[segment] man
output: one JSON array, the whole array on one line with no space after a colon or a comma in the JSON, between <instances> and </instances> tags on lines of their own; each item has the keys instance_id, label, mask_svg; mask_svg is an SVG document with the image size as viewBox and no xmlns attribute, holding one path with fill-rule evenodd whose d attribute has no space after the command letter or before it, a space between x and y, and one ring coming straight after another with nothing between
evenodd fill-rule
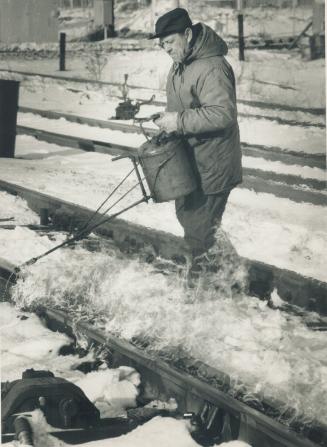
<instances>
[{"instance_id":1,"label":"man","mask_svg":"<svg viewBox=\"0 0 327 447\"><path fill-rule=\"evenodd\" d=\"M168 76L166 89L167 97L167 108L155 122L163 130L169 133L174 132L184 136L188 147L188 154L198 182L198 188L189 195L176 200L176 215L184 230L184 236L193 256L192 271L197 272L201 256L211 248L215 241L215 228L220 225L230 191L242 181L241 156L236 102L235 81L233 70L224 57L227 53L227 45L211 28L201 23L193 25L187 11L181 8L176 8L160 17L155 24L155 34L149 38L159 38L161 47L172 57L173 63Z\"/></svg>"}]
</instances>

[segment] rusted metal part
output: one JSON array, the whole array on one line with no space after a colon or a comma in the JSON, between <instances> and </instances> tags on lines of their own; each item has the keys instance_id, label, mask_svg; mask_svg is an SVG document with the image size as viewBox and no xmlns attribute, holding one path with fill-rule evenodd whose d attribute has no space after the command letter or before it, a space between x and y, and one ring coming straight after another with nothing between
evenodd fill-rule
<instances>
[{"instance_id":1,"label":"rusted metal part","mask_svg":"<svg viewBox=\"0 0 327 447\"><path fill-rule=\"evenodd\" d=\"M326 205L327 201L327 196L324 191L324 182L307 180L300 177L287 175L276 173L264 173L260 170L243 168L243 181L238 187L255 190L253 191L260 192L270 193L283 198L288 198L296 202L306 202L318 205ZM77 137L40 130L24 126L17 126L17 133L31 135L40 140L45 141L67 147L73 147L85 151L103 153L111 155L131 155L135 156L137 152L136 148L105 142ZM319 185L319 189L308 189L315 185ZM276 159L272 152L268 156ZM266 155L268 151L264 151L262 154ZM257 146L254 150L258 150Z\"/></svg>"},{"instance_id":2,"label":"rusted metal part","mask_svg":"<svg viewBox=\"0 0 327 447\"><path fill-rule=\"evenodd\" d=\"M327 283L311 278L303 276L295 272L249 259L239 258L246 264L249 274L249 293L264 299L269 298L273 289L276 289L280 297L285 301L289 303L323 315L327 315ZM119 219L114 219L99 227L96 232L101 236L113 240L116 246L123 249L131 248L136 251L145 249L149 247L156 254L179 263L185 263L188 251L183 239L168 233L149 228ZM59 228L66 230L74 226L83 225L94 212L84 207L11 183L0 180L0 189L12 194L18 195L26 200L32 210L39 213L41 208L48 208L53 223Z\"/></svg>"}]
</instances>

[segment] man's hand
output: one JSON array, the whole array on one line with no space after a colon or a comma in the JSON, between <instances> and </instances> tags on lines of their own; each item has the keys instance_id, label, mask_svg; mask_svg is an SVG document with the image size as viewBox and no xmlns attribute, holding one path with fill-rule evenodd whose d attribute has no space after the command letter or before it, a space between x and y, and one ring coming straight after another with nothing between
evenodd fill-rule
<instances>
[{"instance_id":1,"label":"man's hand","mask_svg":"<svg viewBox=\"0 0 327 447\"><path fill-rule=\"evenodd\" d=\"M177 127L177 112L161 112L159 118L155 119L154 122L160 129L168 133L176 132L178 130Z\"/></svg>"}]
</instances>

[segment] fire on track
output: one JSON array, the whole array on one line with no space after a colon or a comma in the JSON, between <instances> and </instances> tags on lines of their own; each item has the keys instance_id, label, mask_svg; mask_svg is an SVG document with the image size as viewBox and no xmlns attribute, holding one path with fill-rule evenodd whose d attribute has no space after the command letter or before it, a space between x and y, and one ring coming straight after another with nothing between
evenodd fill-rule
<instances>
[{"instance_id":1,"label":"fire on track","mask_svg":"<svg viewBox=\"0 0 327 447\"><path fill-rule=\"evenodd\" d=\"M252 447L262 447L262 443L269 447L316 447L324 445L327 438L327 427L320 424L301 429L306 436L297 433L295 429L284 425L278 421L281 417L278 408L283 408L283 402L265 400L258 406L250 401L246 404L232 397L228 393L230 378L224 373L192 358L182 359L171 363L149 354L128 342L95 328L90 324L83 322L77 322L63 310L40 307L37 312L49 329L62 331L77 340L78 336L83 335L89 346L98 346L110 353L110 362L113 367L124 365L133 366L142 376L142 400L147 401L156 399L166 401L174 397L178 404L178 412L181 416L186 413L191 414L198 418L208 431L220 439L229 440L239 438L251 443ZM6 299L10 300L10 285L6 284L14 271L15 266L0 260L0 291L2 296L5 286L7 293Z\"/></svg>"}]
</instances>

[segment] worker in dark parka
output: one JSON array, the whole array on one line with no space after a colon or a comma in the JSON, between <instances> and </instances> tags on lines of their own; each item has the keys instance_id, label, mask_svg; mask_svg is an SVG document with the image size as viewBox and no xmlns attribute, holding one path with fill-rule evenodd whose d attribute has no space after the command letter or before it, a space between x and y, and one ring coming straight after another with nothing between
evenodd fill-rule
<instances>
[{"instance_id":1,"label":"worker in dark parka","mask_svg":"<svg viewBox=\"0 0 327 447\"><path fill-rule=\"evenodd\" d=\"M187 11L181 8L176 8L160 17L155 24L155 34L149 38L159 38L159 44L174 60L168 76L166 89L167 97L167 108L155 122L160 129L169 133L176 132L185 138L188 149L187 153L192 164L198 184L197 189L188 195L176 200L176 215L184 230L184 236L193 256L192 270L197 271L197 260L213 246L215 230L220 224L231 189L242 181L241 153L236 101L235 78L232 68L225 58L228 50L225 42L208 26L202 23L193 25Z\"/></svg>"}]
</instances>

